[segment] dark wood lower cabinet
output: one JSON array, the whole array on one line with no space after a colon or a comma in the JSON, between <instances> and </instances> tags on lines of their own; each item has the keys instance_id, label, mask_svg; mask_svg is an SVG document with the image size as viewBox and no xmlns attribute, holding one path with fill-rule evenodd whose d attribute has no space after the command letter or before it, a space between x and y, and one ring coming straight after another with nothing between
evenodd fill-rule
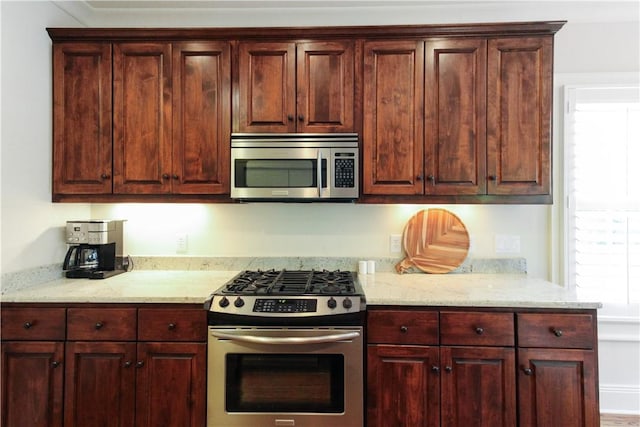
<instances>
[{"instance_id":1,"label":"dark wood lower cabinet","mask_svg":"<svg viewBox=\"0 0 640 427\"><path fill-rule=\"evenodd\" d=\"M26 304L15 306L3 304L1 313L2 338L1 405L1 427L206 427L206 312L198 305L109 305L79 304L69 307L50 308L46 305Z\"/></svg>"},{"instance_id":2,"label":"dark wood lower cabinet","mask_svg":"<svg viewBox=\"0 0 640 427\"><path fill-rule=\"evenodd\" d=\"M414 346L370 345L367 352L367 365L368 375L367 398L369 403L367 413L369 427L422 427L439 425L440 413L440 377L434 367L439 367L439 351L437 347Z\"/></svg>"},{"instance_id":3,"label":"dark wood lower cabinet","mask_svg":"<svg viewBox=\"0 0 640 427\"><path fill-rule=\"evenodd\" d=\"M63 377L64 367L62 363L64 356L64 342L2 342L1 350L2 358L1 367L2 387L0 391L1 401L0 413L1 419L0 425L4 427L63 427Z\"/></svg>"},{"instance_id":4,"label":"dark wood lower cabinet","mask_svg":"<svg viewBox=\"0 0 640 427\"><path fill-rule=\"evenodd\" d=\"M579 427L595 427L600 426L597 383L596 372L596 357L593 350L565 349L520 349L518 355L520 368L518 372L520 420L520 427L548 426Z\"/></svg>"},{"instance_id":5,"label":"dark wood lower cabinet","mask_svg":"<svg viewBox=\"0 0 640 427\"><path fill-rule=\"evenodd\" d=\"M135 426L135 369L136 343L108 342L66 342L65 407L65 427L108 427L116 425L122 427Z\"/></svg>"},{"instance_id":6,"label":"dark wood lower cabinet","mask_svg":"<svg viewBox=\"0 0 640 427\"><path fill-rule=\"evenodd\" d=\"M367 427L599 427L596 310L556 310L476 309L472 311L453 307L441 311L433 308L406 308L381 306L368 308L367 339ZM429 319L428 328L424 322L418 323L415 319Z\"/></svg>"},{"instance_id":7,"label":"dark wood lower cabinet","mask_svg":"<svg viewBox=\"0 0 640 427\"><path fill-rule=\"evenodd\" d=\"M206 402L204 397L206 393L206 364L206 343L139 343L138 348L138 359L144 361L144 365L137 369L136 394L136 427L168 426L177 427L201 427L205 426Z\"/></svg>"},{"instance_id":8,"label":"dark wood lower cabinet","mask_svg":"<svg viewBox=\"0 0 640 427\"><path fill-rule=\"evenodd\" d=\"M455 427L510 427L516 425L516 397L515 352L513 348L505 348L441 347L441 365L444 371L441 378L441 400L442 426Z\"/></svg>"}]
</instances>

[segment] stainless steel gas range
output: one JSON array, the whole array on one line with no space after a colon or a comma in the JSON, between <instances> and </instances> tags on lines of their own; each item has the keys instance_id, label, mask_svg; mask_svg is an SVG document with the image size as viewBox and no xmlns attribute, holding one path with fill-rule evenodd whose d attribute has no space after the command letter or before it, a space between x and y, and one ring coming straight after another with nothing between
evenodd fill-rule
<instances>
[{"instance_id":1,"label":"stainless steel gas range","mask_svg":"<svg viewBox=\"0 0 640 427\"><path fill-rule=\"evenodd\" d=\"M362 427L364 422L363 393L363 359L365 308L364 294L355 274L347 271L283 270L243 271L212 294L207 302L209 330L207 427L319 427L323 426Z\"/></svg>"}]
</instances>

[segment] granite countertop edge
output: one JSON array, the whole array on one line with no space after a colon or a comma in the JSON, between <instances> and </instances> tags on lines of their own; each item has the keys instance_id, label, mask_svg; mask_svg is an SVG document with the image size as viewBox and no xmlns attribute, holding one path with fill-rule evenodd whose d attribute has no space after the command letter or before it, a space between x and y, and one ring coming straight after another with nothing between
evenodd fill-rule
<instances>
[{"instance_id":1,"label":"granite countertop edge","mask_svg":"<svg viewBox=\"0 0 640 427\"><path fill-rule=\"evenodd\" d=\"M398 274L390 272L382 272L371 275L363 275L359 277L366 296L367 306L448 307L525 308L592 309L602 308L601 303L584 299L575 292L548 281L530 277L526 274ZM15 290L3 290L1 298L2 303L134 303L168 303L203 304L209 295L238 273L238 271L137 270L102 280L74 279L62 278Z\"/></svg>"}]
</instances>

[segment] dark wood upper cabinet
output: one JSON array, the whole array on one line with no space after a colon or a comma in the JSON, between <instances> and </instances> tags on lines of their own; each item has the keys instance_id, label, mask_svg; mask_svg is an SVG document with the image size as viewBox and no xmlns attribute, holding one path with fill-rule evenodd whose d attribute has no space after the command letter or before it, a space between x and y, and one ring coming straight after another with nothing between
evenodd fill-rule
<instances>
[{"instance_id":1,"label":"dark wood upper cabinet","mask_svg":"<svg viewBox=\"0 0 640 427\"><path fill-rule=\"evenodd\" d=\"M230 133L298 133L358 132L361 144L361 203L552 203L552 140L553 37L565 22L527 22L519 23L354 27L147 29L47 28L53 42L53 201L141 201L230 201Z\"/></svg>"},{"instance_id":2,"label":"dark wood upper cabinet","mask_svg":"<svg viewBox=\"0 0 640 427\"><path fill-rule=\"evenodd\" d=\"M231 48L229 42L186 42L173 44L173 138L172 175L173 193L186 194L224 194L229 192L230 172L231 81Z\"/></svg>"},{"instance_id":3,"label":"dark wood upper cabinet","mask_svg":"<svg viewBox=\"0 0 640 427\"><path fill-rule=\"evenodd\" d=\"M171 189L171 109L172 105L171 78L171 45L166 43L123 43L114 45L114 148L113 152L114 164L114 193L128 194L169 193Z\"/></svg>"},{"instance_id":4,"label":"dark wood upper cabinet","mask_svg":"<svg viewBox=\"0 0 640 427\"><path fill-rule=\"evenodd\" d=\"M553 40L550 35L532 38L502 38L490 40L488 46L487 137L487 170L489 178L487 190L489 194L504 195L551 195L551 132Z\"/></svg>"},{"instance_id":5,"label":"dark wood upper cabinet","mask_svg":"<svg viewBox=\"0 0 640 427\"><path fill-rule=\"evenodd\" d=\"M323 42L244 42L238 43L238 97L234 107L234 131L241 132L325 132L354 131L354 42L327 41Z\"/></svg>"},{"instance_id":6,"label":"dark wood upper cabinet","mask_svg":"<svg viewBox=\"0 0 640 427\"><path fill-rule=\"evenodd\" d=\"M428 195L477 195L486 193L486 39L463 39L427 41L425 47L426 54L425 77L425 122L424 193Z\"/></svg>"},{"instance_id":7,"label":"dark wood upper cabinet","mask_svg":"<svg viewBox=\"0 0 640 427\"><path fill-rule=\"evenodd\" d=\"M364 68L363 89L364 93L362 146L363 160L363 194L408 195L422 194L424 188L422 179L423 169L424 147L423 127L424 45L422 41L370 41L364 43Z\"/></svg>"},{"instance_id":8,"label":"dark wood upper cabinet","mask_svg":"<svg viewBox=\"0 0 640 427\"><path fill-rule=\"evenodd\" d=\"M111 43L90 43L54 44L53 49L53 194L109 194L112 190L112 85L112 64Z\"/></svg>"}]
</instances>

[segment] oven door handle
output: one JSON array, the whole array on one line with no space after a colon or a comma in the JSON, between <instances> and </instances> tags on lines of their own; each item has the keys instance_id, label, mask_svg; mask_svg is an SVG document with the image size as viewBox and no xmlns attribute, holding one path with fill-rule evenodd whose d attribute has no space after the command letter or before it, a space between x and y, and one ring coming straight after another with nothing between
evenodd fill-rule
<instances>
[{"instance_id":1,"label":"oven door handle","mask_svg":"<svg viewBox=\"0 0 640 427\"><path fill-rule=\"evenodd\" d=\"M330 343L354 339L360 336L360 332L354 332L308 337L267 337L248 335L240 335L217 332L211 332L213 337L255 344L277 344L287 345L296 344L298 345L311 344Z\"/></svg>"},{"instance_id":2,"label":"oven door handle","mask_svg":"<svg viewBox=\"0 0 640 427\"><path fill-rule=\"evenodd\" d=\"M317 181L318 197L322 197L322 153L321 149L318 149L317 156Z\"/></svg>"}]
</instances>

